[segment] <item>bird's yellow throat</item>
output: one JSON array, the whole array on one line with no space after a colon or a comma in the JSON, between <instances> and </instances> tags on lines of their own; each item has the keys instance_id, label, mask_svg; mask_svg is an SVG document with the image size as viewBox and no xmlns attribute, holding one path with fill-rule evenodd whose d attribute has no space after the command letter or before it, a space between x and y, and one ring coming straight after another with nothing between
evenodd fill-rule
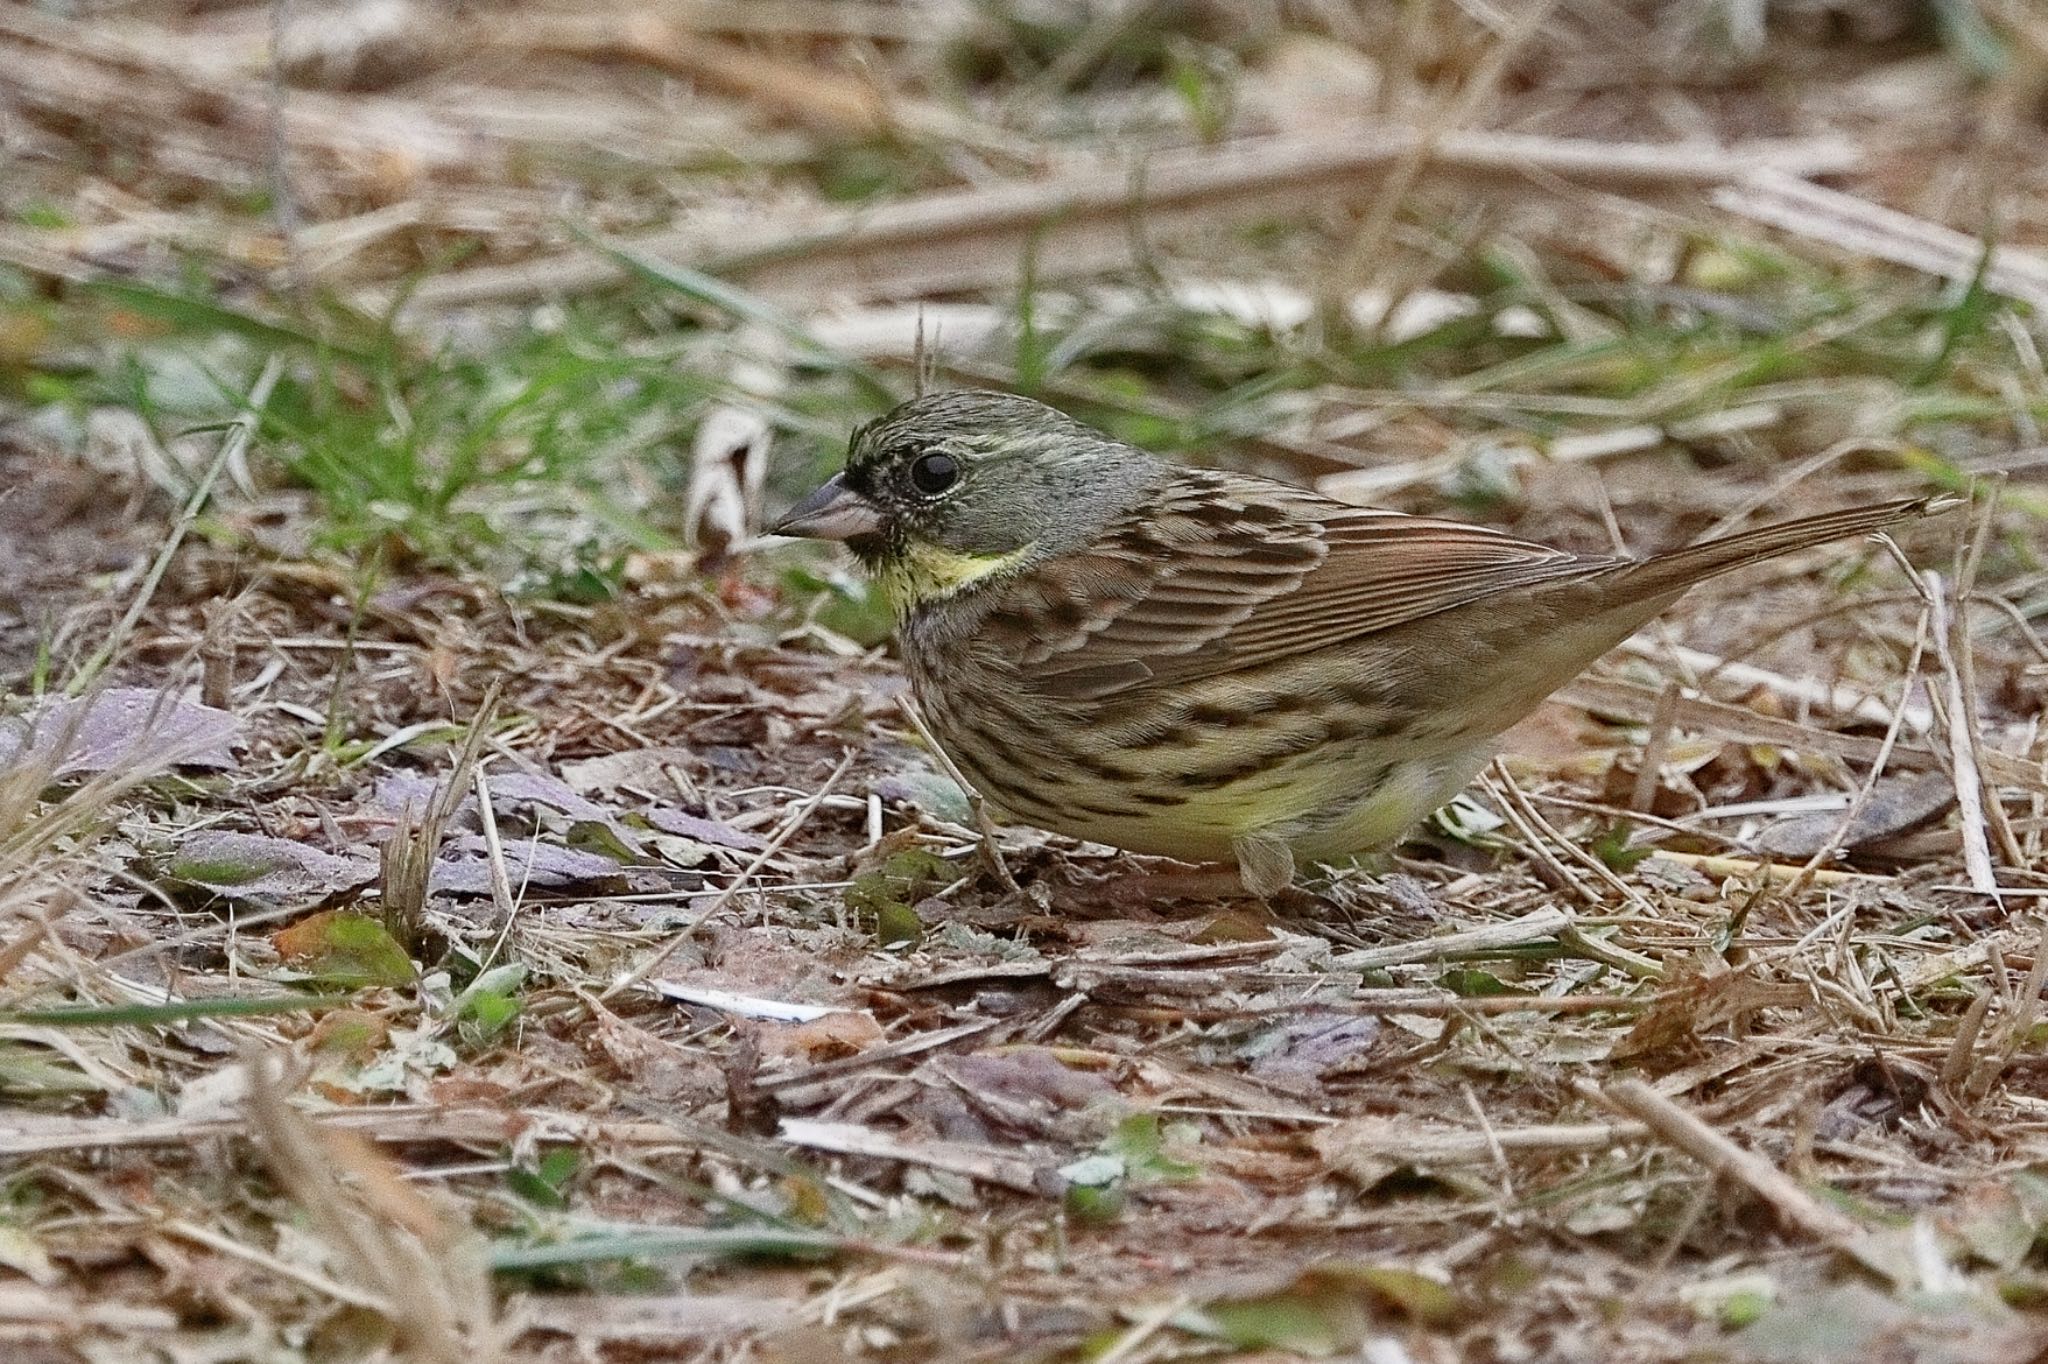
<instances>
[{"instance_id":1,"label":"bird's yellow throat","mask_svg":"<svg viewBox=\"0 0 2048 1364\"><path fill-rule=\"evenodd\" d=\"M1030 544L1002 554L976 554L956 552L928 542L912 542L902 552L877 565L875 575L893 602L903 607L949 598L971 585L1020 563L1031 549Z\"/></svg>"}]
</instances>

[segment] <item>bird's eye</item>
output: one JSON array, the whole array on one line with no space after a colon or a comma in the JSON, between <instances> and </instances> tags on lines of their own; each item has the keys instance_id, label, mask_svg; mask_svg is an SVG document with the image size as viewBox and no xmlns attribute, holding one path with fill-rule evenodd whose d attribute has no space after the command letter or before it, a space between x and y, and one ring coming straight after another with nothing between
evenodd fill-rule
<instances>
[{"instance_id":1,"label":"bird's eye","mask_svg":"<svg viewBox=\"0 0 2048 1364\"><path fill-rule=\"evenodd\" d=\"M927 495L937 495L947 490L958 480L960 469L958 461L949 455L938 453L922 455L911 464L909 472L910 480L918 492Z\"/></svg>"}]
</instances>

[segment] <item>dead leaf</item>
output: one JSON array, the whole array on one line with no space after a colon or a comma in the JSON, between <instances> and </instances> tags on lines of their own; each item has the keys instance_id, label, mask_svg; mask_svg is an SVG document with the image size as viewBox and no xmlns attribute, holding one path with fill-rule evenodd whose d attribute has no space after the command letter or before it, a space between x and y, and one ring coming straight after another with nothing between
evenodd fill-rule
<instances>
[{"instance_id":1,"label":"dead leaf","mask_svg":"<svg viewBox=\"0 0 2048 1364\"><path fill-rule=\"evenodd\" d=\"M908 804L938 818L958 824L970 823L973 815L965 793L949 778L931 769L912 769L882 778L873 784L872 790L884 800Z\"/></svg>"},{"instance_id":2,"label":"dead leaf","mask_svg":"<svg viewBox=\"0 0 2048 1364\"><path fill-rule=\"evenodd\" d=\"M880 1042L885 1035L879 1024L868 1014L842 1011L830 1013L806 1023L776 1027L763 1027L757 1034L762 1051L767 1056L797 1059L812 1063L855 1055Z\"/></svg>"},{"instance_id":3,"label":"dead leaf","mask_svg":"<svg viewBox=\"0 0 2048 1364\"><path fill-rule=\"evenodd\" d=\"M1116 1085L1099 1072L1077 1069L1060 1060L1056 1053L1045 1047L1022 1047L1010 1050L948 1057L932 1065L978 1097L1075 1111L1117 1095Z\"/></svg>"},{"instance_id":4,"label":"dead leaf","mask_svg":"<svg viewBox=\"0 0 2048 1364\"><path fill-rule=\"evenodd\" d=\"M725 824L670 808L657 806L639 812L651 826L661 832L705 843L746 851L757 851L766 846L764 840Z\"/></svg>"},{"instance_id":5,"label":"dead leaf","mask_svg":"<svg viewBox=\"0 0 2048 1364\"><path fill-rule=\"evenodd\" d=\"M1838 844L1841 850L1849 851L1917 829L1936 818L1955 803L1955 787L1945 773L1933 772L1881 780ZM1827 811L1784 820L1770 825L1755 839L1756 848L1784 860L1805 861L1833 843L1847 811Z\"/></svg>"},{"instance_id":6,"label":"dead leaf","mask_svg":"<svg viewBox=\"0 0 2048 1364\"><path fill-rule=\"evenodd\" d=\"M33 761L48 764L52 777L99 773L140 765L170 765L229 770L238 764L231 750L241 733L242 720L228 712L150 689L118 688L79 698L50 698L23 716L0 721L0 771Z\"/></svg>"},{"instance_id":7,"label":"dead leaf","mask_svg":"<svg viewBox=\"0 0 2048 1364\"><path fill-rule=\"evenodd\" d=\"M350 988L411 985L418 970L408 955L378 920L363 914L340 911L322 911L277 932L272 940L281 960L312 977Z\"/></svg>"},{"instance_id":8,"label":"dead leaf","mask_svg":"<svg viewBox=\"0 0 2048 1364\"><path fill-rule=\"evenodd\" d=\"M1686 1062L1699 1045L1698 1039L1742 1015L1769 1008L1799 1008L1811 1003L1810 989L1799 983L1762 981L1747 971L1726 971L1710 975L1694 975L1671 982L1610 1052L1612 1059L1659 1060L1667 1068Z\"/></svg>"},{"instance_id":9,"label":"dead leaf","mask_svg":"<svg viewBox=\"0 0 2048 1364\"><path fill-rule=\"evenodd\" d=\"M619 880L625 872L617 861L600 854L527 839L508 842L504 847L505 868L515 895L522 887L552 889L574 886L599 885ZM491 869L487 844L480 835L460 835L445 841L430 878L431 892L464 895L491 894Z\"/></svg>"},{"instance_id":10,"label":"dead leaf","mask_svg":"<svg viewBox=\"0 0 2048 1364\"><path fill-rule=\"evenodd\" d=\"M2038 1357L2039 1332L1993 1298L1957 1295L1941 1300L1922 1299L1918 1311L1860 1282L1799 1294L1785 1294L1755 1322L1727 1338L1736 1359L1764 1364L1869 1364L1873 1361L1911 1360L1918 1364L2010 1364Z\"/></svg>"},{"instance_id":11,"label":"dead leaf","mask_svg":"<svg viewBox=\"0 0 2048 1364\"><path fill-rule=\"evenodd\" d=\"M1379 1019L1310 1009L1290 1018L1254 1039L1251 1050L1256 1054L1249 1069L1258 1079L1299 1091L1312 1091L1325 1073L1334 1068L1354 1062L1373 1047L1381 1031Z\"/></svg>"},{"instance_id":12,"label":"dead leaf","mask_svg":"<svg viewBox=\"0 0 2048 1364\"><path fill-rule=\"evenodd\" d=\"M1239 1346L1287 1349L1315 1359L1356 1351L1370 1333L1377 1317L1391 1310L1423 1326L1442 1327L1456 1320L1462 1309L1450 1287L1403 1266L1328 1261L1313 1266L1277 1292L1214 1301L1190 1314L1185 1325Z\"/></svg>"},{"instance_id":13,"label":"dead leaf","mask_svg":"<svg viewBox=\"0 0 2048 1364\"><path fill-rule=\"evenodd\" d=\"M690 476L684 504L684 528L690 543L713 561L723 556L730 547L749 538L758 519L773 429L758 412L744 407L720 405L710 409L699 426L692 446Z\"/></svg>"},{"instance_id":14,"label":"dead leaf","mask_svg":"<svg viewBox=\"0 0 2048 1364\"><path fill-rule=\"evenodd\" d=\"M377 876L377 861L367 856L339 856L290 840L254 834L215 830L190 835L181 842L163 872L168 878L233 899L297 899L322 898L370 884Z\"/></svg>"},{"instance_id":15,"label":"dead leaf","mask_svg":"<svg viewBox=\"0 0 2048 1364\"><path fill-rule=\"evenodd\" d=\"M308 1049L337 1057L353 1065L367 1064L386 1043L390 1032L389 1022L380 1015L359 1009L345 1008L330 1011L321 1017L307 1039Z\"/></svg>"},{"instance_id":16,"label":"dead leaf","mask_svg":"<svg viewBox=\"0 0 2048 1364\"><path fill-rule=\"evenodd\" d=\"M535 773L513 772L492 775L489 782L494 810L503 815L514 812L522 802L558 812L573 820L598 825L614 836L631 855L641 856L640 845L613 812L582 796L560 779Z\"/></svg>"},{"instance_id":17,"label":"dead leaf","mask_svg":"<svg viewBox=\"0 0 2048 1364\"><path fill-rule=\"evenodd\" d=\"M563 780L577 793L584 796L615 795L625 788L633 788L644 793L670 789L671 780L666 771L671 767L685 768L692 760L692 754L684 748L657 746L607 754L561 764Z\"/></svg>"}]
</instances>

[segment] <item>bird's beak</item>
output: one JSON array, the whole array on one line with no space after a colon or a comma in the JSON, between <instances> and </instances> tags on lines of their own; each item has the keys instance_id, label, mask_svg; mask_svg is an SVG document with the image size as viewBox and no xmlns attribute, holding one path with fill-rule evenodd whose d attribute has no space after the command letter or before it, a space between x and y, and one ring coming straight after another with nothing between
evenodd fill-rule
<instances>
[{"instance_id":1,"label":"bird's beak","mask_svg":"<svg viewBox=\"0 0 2048 1364\"><path fill-rule=\"evenodd\" d=\"M846 485L842 475L835 475L768 529L769 534L835 541L845 541L877 534L884 528L883 512L861 494Z\"/></svg>"}]
</instances>

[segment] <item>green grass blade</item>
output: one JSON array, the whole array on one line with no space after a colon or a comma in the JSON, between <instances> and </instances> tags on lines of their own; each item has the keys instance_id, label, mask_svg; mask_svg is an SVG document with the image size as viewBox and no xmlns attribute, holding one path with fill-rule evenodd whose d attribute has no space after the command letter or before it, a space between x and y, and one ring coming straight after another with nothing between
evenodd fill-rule
<instances>
[{"instance_id":1,"label":"green grass blade","mask_svg":"<svg viewBox=\"0 0 2048 1364\"><path fill-rule=\"evenodd\" d=\"M167 1003L99 1006L60 1006L42 1009L0 1010L0 1024L57 1027L120 1026L156 1026L212 1017L244 1017L295 1013L346 1006L354 1002L352 996L339 994L185 1000Z\"/></svg>"},{"instance_id":2,"label":"green grass blade","mask_svg":"<svg viewBox=\"0 0 2048 1364\"><path fill-rule=\"evenodd\" d=\"M741 288L708 273L678 263L658 260L618 245L591 239L591 245L643 280L681 294L693 301L739 319L768 328L792 343L805 361L847 375L863 390L866 398L891 407L898 399L869 364L820 341L792 317Z\"/></svg>"},{"instance_id":3,"label":"green grass blade","mask_svg":"<svg viewBox=\"0 0 2048 1364\"><path fill-rule=\"evenodd\" d=\"M503 1273L611 1261L678 1257L729 1258L760 1256L812 1256L836 1253L848 1248L845 1239L825 1233L771 1228L663 1228L615 1232L553 1244L494 1248L488 1257L492 1269Z\"/></svg>"},{"instance_id":4,"label":"green grass blade","mask_svg":"<svg viewBox=\"0 0 2048 1364\"><path fill-rule=\"evenodd\" d=\"M268 346L323 350L358 363L368 363L371 353L302 329L276 322L218 303L137 281L98 281L89 286L96 293L133 312L171 324L182 331L210 334L227 333Z\"/></svg>"}]
</instances>

